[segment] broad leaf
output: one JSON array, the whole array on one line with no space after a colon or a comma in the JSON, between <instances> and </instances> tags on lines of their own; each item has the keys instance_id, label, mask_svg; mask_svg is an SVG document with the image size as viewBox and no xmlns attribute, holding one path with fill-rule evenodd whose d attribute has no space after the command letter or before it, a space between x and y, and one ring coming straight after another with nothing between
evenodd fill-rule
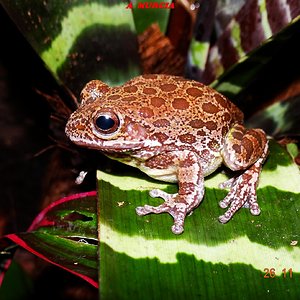
<instances>
[{"instance_id":1,"label":"broad leaf","mask_svg":"<svg viewBox=\"0 0 300 300\"><path fill-rule=\"evenodd\" d=\"M279 33L268 40L260 47L251 52L236 64L230 68L211 85L220 92L228 96L245 112L248 127L263 128L269 135L282 137L287 135L294 136L299 136L299 88L294 78L298 78L298 72L300 65L297 57L300 50L299 44L300 32L300 17L298 17ZM282 91L289 90L290 95L287 99ZM247 120L250 115L252 120Z\"/></svg>"},{"instance_id":2,"label":"broad leaf","mask_svg":"<svg viewBox=\"0 0 300 300\"><path fill-rule=\"evenodd\" d=\"M126 3L121 1L91 1L79 0L66 2L62 1L37 2L33 1L18 1L0 0L2 4L27 39L45 63L57 80L61 82L77 96L85 83L92 79L100 79L110 84L120 84L140 73L137 41L132 13L131 9L126 9Z\"/></svg>"},{"instance_id":3,"label":"broad leaf","mask_svg":"<svg viewBox=\"0 0 300 300\"><path fill-rule=\"evenodd\" d=\"M89 192L64 198L52 204L41 212L37 217L27 232L15 234L10 234L1 239L3 246L6 238L41 258L66 270L84 279L94 286L97 286L97 250L98 246L97 233L96 192ZM9 249L2 246L4 251Z\"/></svg>"},{"instance_id":4,"label":"broad leaf","mask_svg":"<svg viewBox=\"0 0 300 300\"><path fill-rule=\"evenodd\" d=\"M234 96L241 92L242 89L246 87L255 80L255 77L265 68L267 64L271 62L275 55L292 39L293 43L298 36L300 23L300 17L298 17L287 27L279 33L268 40L260 47L256 49L243 58L240 62L236 64L214 82L211 85L220 92L230 96ZM273 73L268 75L273 76Z\"/></svg>"},{"instance_id":5,"label":"broad leaf","mask_svg":"<svg viewBox=\"0 0 300 300\"><path fill-rule=\"evenodd\" d=\"M300 126L299 122L300 116L300 93L299 95L285 99L285 101L276 102L263 110L259 111L247 120L247 125L252 128L263 128L269 134L273 136L283 137L288 136L300 136Z\"/></svg>"},{"instance_id":6,"label":"broad leaf","mask_svg":"<svg viewBox=\"0 0 300 300\"><path fill-rule=\"evenodd\" d=\"M252 216L247 209L241 209L228 224L221 225L216 218L224 212L217 203L226 195L226 191L219 189L217 185L228 178L219 172L206 179L206 193L203 202L186 221L184 234L177 236L171 233L172 218L167 214L136 216L135 207L146 204L157 205L162 202L158 199L151 199L147 192L153 188L159 188L171 192L176 192L177 186L153 181L146 177L133 171L129 173L118 172L110 174L98 171L99 186L100 224L99 238L100 242L100 296L104 299L194 299L202 297L206 299L242 299L247 295L248 299L261 299L265 296L295 299L300 292L300 286L296 283L300 278L300 253L299 246L293 246L299 238L300 187L299 186L300 176L298 168L287 153L276 142L271 142L271 152L262 172L258 193L258 199L262 211L260 216ZM274 268L276 277L272 278Z\"/></svg>"},{"instance_id":7,"label":"broad leaf","mask_svg":"<svg viewBox=\"0 0 300 300\"><path fill-rule=\"evenodd\" d=\"M32 291L33 285L29 277L19 265L13 261L9 269L6 274L4 281L0 288L0 299L8 300L25 299L29 299L32 295Z\"/></svg>"},{"instance_id":8,"label":"broad leaf","mask_svg":"<svg viewBox=\"0 0 300 300\"><path fill-rule=\"evenodd\" d=\"M260 46L260 44L280 31L299 15L300 11L300 5L299 1L287 2L283 4L276 0L256 1L258 0L247 0L236 14L233 16L230 8L228 16L226 12L227 6L223 7L220 0L218 3L218 10L215 14L217 15L214 25L217 37L215 44L207 44L208 40L206 35L207 25L211 23L214 17L214 7L209 7L208 12L211 13L211 17L207 18L206 4L200 7L200 11L198 17L198 22L200 18L200 27L196 27L194 39L191 48L192 63L199 66L197 75L197 79L207 84L218 78L222 73L241 59L244 59L249 52ZM207 60L203 60L206 55L209 45L210 47ZM258 71L254 69L250 74ZM203 58L202 60L197 59L197 57ZM225 13L221 13L223 8ZM231 19L227 20L231 14ZM201 28L205 26L205 31ZM216 1L208 1L213 3ZM210 36L209 42L212 40Z\"/></svg>"},{"instance_id":9,"label":"broad leaf","mask_svg":"<svg viewBox=\"0 0 300 300\"><path fill-rule=\"evenodd\" d=\"M145 6L154 5L158 3L157 1L152 0L150 1L138 1L134 4L132 4L132 9L135 26L137 33L139 34L141 33L154 23L156 23L159 25L160 29L163 33L165 33L168 25L168 22L170 13L170 9L155 9L154 13L153 9L149 9L145 8ZM165 1L164 3L168 2L171 3L171 1Z\"/></svg>"}]
</instances>

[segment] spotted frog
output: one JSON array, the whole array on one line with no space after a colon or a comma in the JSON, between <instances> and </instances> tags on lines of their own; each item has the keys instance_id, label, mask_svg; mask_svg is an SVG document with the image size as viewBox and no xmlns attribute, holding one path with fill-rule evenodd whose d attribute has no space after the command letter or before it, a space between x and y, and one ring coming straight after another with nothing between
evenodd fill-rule
<instances>
[{"instance_id":1,"label":"spotted frog","mask_svg":"<svg viewBox=\"0 0 300 300\"><path fill-rule=\"evenodd\" d=\"M178 182L178 193L172 194L156 189L150 192L151 197L161 197L165 202L157 206L144 205L136 208L137 215L168 213L175 219L171 231L176 234L183 233L185 217L198 207L204 196L204 177L212 173L223 163L230 169L238 172L236 176L220 185L221 188L230 188L229 194L218 204L223 208L229 207L227 211L218 218L221 223L225 223L231 219L238 209L244 206L249 208L252 215L260 215L260 209L257 202L256 189L260 172L268 152L268 144L265 132L260 129L246 129L243 125L243 113L224 96L211 88L198 82L175 76L163 75L141 75L118 87L111 87L98 80L89 81L81 93L81 105L70 117L66 126L66 133L72 142L81 146L99 150L111 158L138 168L151 177L165 182Z\"/></svg>"}]
</instances>

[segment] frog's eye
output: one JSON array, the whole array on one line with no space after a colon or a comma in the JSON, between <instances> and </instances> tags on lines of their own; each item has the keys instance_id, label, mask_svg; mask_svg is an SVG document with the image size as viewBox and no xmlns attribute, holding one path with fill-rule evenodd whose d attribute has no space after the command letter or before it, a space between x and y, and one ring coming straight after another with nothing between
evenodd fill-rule
<instances>
[{"instance_id":1,"label":"frog's eye","mask_svg":"<svg viewBox=\"0 0 300 300\"><path fill-rule=\"evenodd\" d=\"M106 112L99 115L98 115L94 118L94 122L95 128L99 133L104 135L109 134L115 133L118 129L120 124L120 121L118 117L115 113L110 112Z\"/></svg>"}]
</instances>

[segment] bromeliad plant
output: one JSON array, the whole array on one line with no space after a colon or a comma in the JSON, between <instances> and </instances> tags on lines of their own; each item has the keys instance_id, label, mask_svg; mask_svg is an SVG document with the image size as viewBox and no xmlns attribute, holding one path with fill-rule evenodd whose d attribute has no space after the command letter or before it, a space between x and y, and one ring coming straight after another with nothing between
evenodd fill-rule
<instances>
[{"instance_id":1,"label":"bromeliad plant","mask_svg":"<svg viewBox=\"0 0 300 300\"><path fill-rule=\"evenodd\" d=\"M209 299L240 299L246 295L250 298L273 297L295 299L299 294L300 252L297 243L299 238L300 180L299 167L293 162L299 155L296 143L288 143L285 149L271 139L269 157L263 169L258 190L258 198L262 211L260 217L253 217L243 209L226 225L221 225L216 218L223 212L217 203L227 194L217 186L228 178L226 174L217 172L206 181L206 195L201 205L186 222L184 235L176 236L170 232L171 218L167 215L139 217L135 214L135 207L148 203L156 205L158 200L149 198L148 191L156 187L174 193L177 186L153 181L136 171L112 162L108 167L97 172L98 191L70 196L52 204L39 214L27 232L7 235L1 239L2 265L6 270L11 260L4 256L14 252L16 244L42 258L79 276L100 289L100 296L104 299L202 298ZM230 0L228 6L221 1L205 1L193 4L193 11L186 12L178 0L175 4L175 10L157 11L130 9L121 1L75 1L64 3L58 1L42 2L33 6L31 1L18 1L14 2L2 0L3 5L51 71L54 77L72 93L78 95L83 85L91 79L99 79L111 85L122 83L142 72L136 36L154 22L158 23L162 32L169 37L169 41L178 47L187 36L170 34L181 26L178 10L193 24L193 35L188 53L187 76L205 82L231 98L249 116L256 113L259 118L250 118L248 122L276 136L299 136L296 106L300 92L296 90L290 99L276 97L286 102L271 103L270 90L274 89L274 84L290 83L293 77L283 78L277 74L291 74L297 57L300 21L299 17L300 5L295 1L280 9L271 1L239 1L238 9ZM33 30L37 24L42 24L38 30Z\"/></svg>"}]
</instances>

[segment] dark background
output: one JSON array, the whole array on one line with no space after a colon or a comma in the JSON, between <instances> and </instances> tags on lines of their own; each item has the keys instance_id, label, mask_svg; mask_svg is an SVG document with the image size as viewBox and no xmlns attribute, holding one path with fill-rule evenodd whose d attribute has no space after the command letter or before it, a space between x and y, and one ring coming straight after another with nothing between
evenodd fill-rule
<instances>
[{"instance_id":1,"label":"dark background","mask_svg":"<svg viewBox=\"0 0 300 300\"><path fill-rule=\"evenodd\" d=\"M46 93L50 91L59 91L60 88L46 69L43 63L21 34L0 5L0 131L0 235L26 230L40 210L52 201L62 196L68 189L71 179L73 186L74 175L70 169L67 151L62 151L53 140L49 128L52 110L46 99L37 93L36 89ZM15 256L15 260L23 267L30 279L31 286L25 299L97 299L97 290L77 277L65 271L50 265L23 250L19 250ZM66 165L60 166L64 160ZM56 192L49 192L50 188Z\"/></svg>"}]
</instances>

